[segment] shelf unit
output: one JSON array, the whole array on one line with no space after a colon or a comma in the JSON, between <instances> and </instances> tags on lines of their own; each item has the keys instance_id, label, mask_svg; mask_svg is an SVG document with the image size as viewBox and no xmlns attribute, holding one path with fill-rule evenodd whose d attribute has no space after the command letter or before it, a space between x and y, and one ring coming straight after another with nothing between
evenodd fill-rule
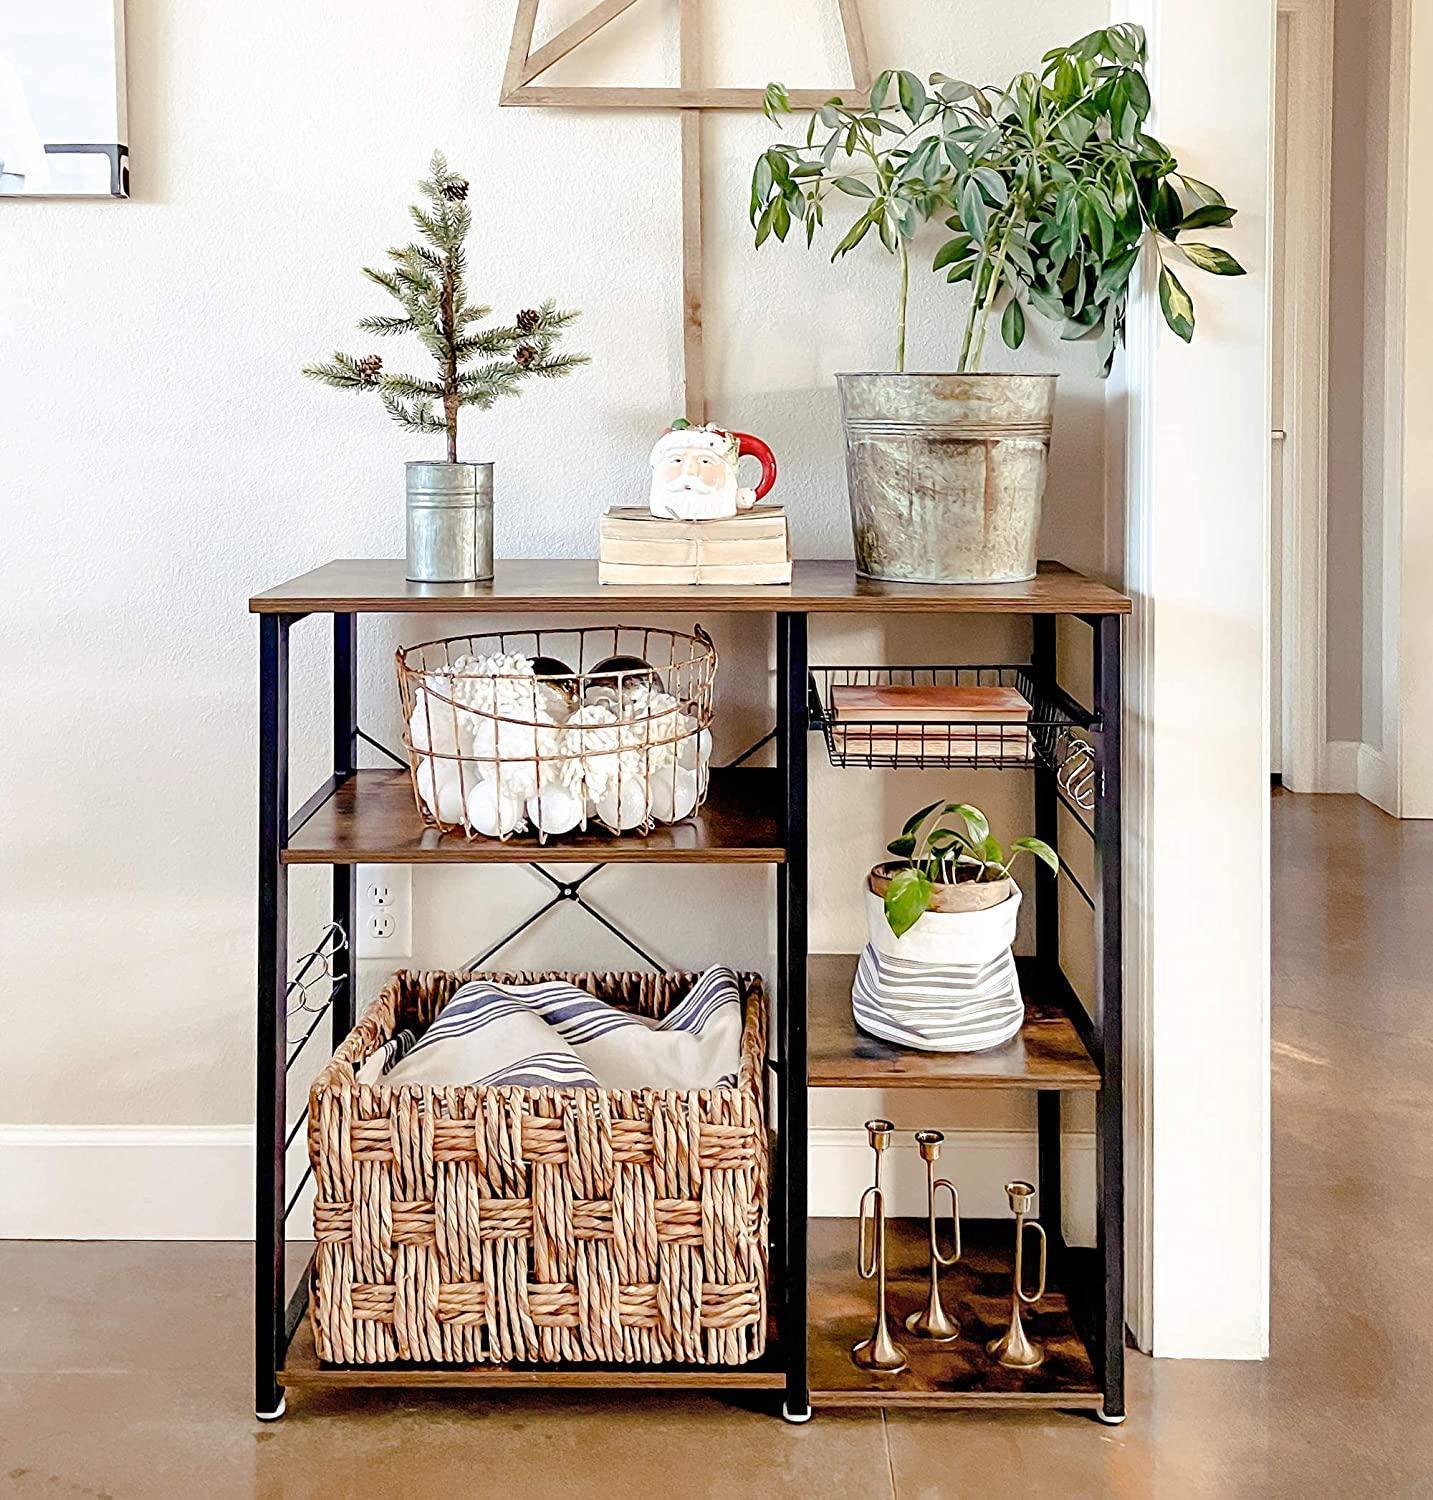
<instances>
[{"instance_id":1,"label":"shelf unit","mask_svg":"<svg viewBox=\"0 0 1433 1500\"><path fill-rule=\"evenodd\" d=\"M789 586L749 587L599 586L595 561L500 561L491 584L407 584L400 560L335 561L249 600L260 624L256 1250L256 1412L265 1419L281 1415L286 1386L673 1388L780 1392L785 1415L803 1421L813 1405L1084 1406L1115 1422L1124 1417L1119 746L1120 623L1130 601L1106 585L1049 562L1027 583L981 586L892 585L859 578L848 563L796 561ZM332 931L354 931L357 863L745 863L775 868L777 909L772 1224L773 1331L764 1358L746 1367L328 1367L317 1360L306 1321L307 1269L290 1288L286 1220L299 1196L290 1185L286 1157L302 1130L290 1116L286 1075L299 1051L288 1040L288 977L288 874L300 864L331 867ZM1086 898L1094 918L1095 1005L1089 1014L1059 968L1059 908L1052 875L1036 875L1035 955L1020 964L1028 1011L1020 1037L993 1053L960 1056L911 1053L857 1033L849 1017L851 957L807 955L807 763L809 734L830 731L821 693L833 670L810 667L808 617L820 613L1025 615L1032 619L1030 660L1007 668L1038 691L1041 714L1079 738L1079 755L1053 752L1031 726L1036 753L1015 763L1035 776L1036 834L1058 846L1062 802L1094 842L1094 879ZM777 650L775 768L714 770L708 800L694 820L637 838L592 833L498 843L440 834L422 824L405 771L359 769L358 691L358 623L362 614L565 613L600 615L755 613L774 616ZM856 1370L846 1352L870 1323L869 1291L851 1271L854 1234L849 1222L807 1217L807 1091L814 1087L1025 1089L1037 1092L1040 1206L1051 1244L1051 1294L1031 1323L1052 1351L1041 1370L1020 1374L989 1365L975 1336L994 1324L1010 1254L992 1238L1009 1226L971 1227L967 1258L951 1274L952 1302L969 1331L959 1344L913 1354L911 1370L899 1378ZM289 631L311 615L332 616L332 774L289 814ZM1067 1247L1060 1222L1060 1098L1072 1090L1096 1097L1096 1248ZM1056 685L1056 618L1080 619L1095 638L1088 708ZM892 1233L895 1296L924 1268L913 1232L898 1223ZM328 1034L335 1045L354 1023L352 972L333 974ZM946 754L917 760L944 766L986 762ZM1067 768L1079 758L1078 796Z\"/></svg>"}]
</instances>

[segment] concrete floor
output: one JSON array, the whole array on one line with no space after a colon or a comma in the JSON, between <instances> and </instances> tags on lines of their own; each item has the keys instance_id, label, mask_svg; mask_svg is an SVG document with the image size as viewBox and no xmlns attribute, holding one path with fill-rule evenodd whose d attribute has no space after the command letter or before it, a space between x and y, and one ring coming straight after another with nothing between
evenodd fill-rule
<instances>
[{"instance_id":1,"label":"concrete floor","mask_svg":"<svg viewBox=\"0 0 1433 1500\"><path fill-rule=\"evenodd\" d=\"M824 1414L802 1429L733 1403L700 1397L570 1398L383 1393L341 1397L292 1396L286 1420L264 1428L250 1420L248 1251L233 1245L0 1245L0 1494L58 1496L338 1499L392 1494L566 1496L810 1497L826 1491L859 1500L977 1497L1433 1497L1433 1317L1427 1297L1433 1249L1429 1138L1433 1107L1433 907L1429 900L1433 826L1396 823L1356 798L1275 798L1273 1358L1266 1364L1190 1364L1131 1357L1129 1422L1117 1430L1077 1415Z\"/></svg>"}]
</instances>

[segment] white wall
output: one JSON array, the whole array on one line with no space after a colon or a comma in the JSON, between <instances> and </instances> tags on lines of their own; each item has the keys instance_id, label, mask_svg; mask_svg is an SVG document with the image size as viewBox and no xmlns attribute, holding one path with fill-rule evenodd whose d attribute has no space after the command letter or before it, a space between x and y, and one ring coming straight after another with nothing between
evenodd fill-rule
<instances>
[{"instance_id":1,"label":"white wall","mask_svg":"<svg viewBox=\"0 0 1433 1500\"><path fill-rule=\"evenodd\" d=\"M1127 713L1127 1081L1130 1128L1132 1319L1157 1354L1261 1358L1268 1350L1269 1106L1268 576L1270 373L1269 218L1274 0L1141 1L1131 8L1151 33L1156 130L1199 175L1214 175L1240 215L1228 243L1250 274L1232 283L1190 278L1200 328L1191 347L1183 348L1144 301L1130 329L1129 495L1126 577L1136 603L1127 639L1138 689Z\"/></svg>"},{"instance_id":2,"label":"white wall","mask_svg":"<svg viewBox=\"0 0 1433 1500\"><path fill-rule=\"evenodd\" d=\"M1433 224L1425 189L1433 159L1433 2L1412 0L1396 6L1395 58L1407 60L1407 149L1393 157L1398 174L1395 189L1407 207L1401 235L1389 249L1393 259L1390 339L1401 420L1394 471L1399 481L1387 494L1390 548L1384 600L1396 633L1396 670L1389 675L1387 691L1396 698L1396 729L1398 749L1398 814L1406 817L1433 818L1433 680L1426 668L1433 639L1433 597L1427 585L1433 574L1433 434L1426 416L1433 401L1433 358L1426 335L1433 298L1422 274L1417 251Z\"/></svg>"},{"instance_id":3,"label":"white wall","mask_svg":"<svg viewBox=\"0 0 1433 1500\"><path fill-rule=\"evenodd\" d=\"M511 0L431 0L419 26L399 25L381 0L280 9L230 1L128 0L134 201L128 204L7 204L0 234L0 466L12 544L3 550L4 720L0 972L9 995L0 1116L22 1127L9 1144L73 1158L80 1141L93 1185L118 1180L94 1163L106 1127L127 1127L125 1160L178 1161L131 1150L201 1126L229 1191L252 1110L255 631L244 601L251 592L334 555L396 555L401 549L401 461L423 450L373 408L301 381L298 369L336 345L352 345L353 320L376 306L357 269L404 232L412 181L436 143L471 174L479 225L472 253L473 285L501 311L550 295L584 308L576 342L595 364L567 383L523 397L470 425L468 456L497 459L501 555L591 555L597 514L638 489L651 435L678 409L678 125L673 117L497 109ZM832 371L890 360L891 267L870 247L833 270L820 251L752 250L745 221L746 175L772 128L757 116L708 122L706 207L711 414L764 435L784 465L783 494L802 555L849 556ZM1232 569L1231 601L1208 579L1171 599L1191 648L1168 664L1170 777L1164 803L1182 840L1211 804L1184 781L1184 760L1207 736L1192 683L1234 709L1227 744L1214 758L1236 780L1260 733L1242 694L1261 586L1246 575L1259 548L1238 524L1214 552L1177 488L1135 492L1139 502L1184 516L1190 560ZM968 0L958 8L869 0L865 8L873 61L995 78L1101 22L1106 0ZM1057 347L1041 331L1014 363L1064 372L1043 552L1086 568L1118 567L1123 509L1106 510L1104 396L1088 350ZM626 871L593 886L607 910L624 911L662 954L691 961L758 958L769 947L769 875L685 874L681 886ZM823 881L812 913L817 948L849 948L858 929L857 882L873 848L928 782L813 775ZM758 37L759 70L793 85L840 81L843 63L828 3L722 8L728 37ZM1218 309L1223 289L1201 286L1202 333L1195 350L1169 353L1170 424L1211 388L1245 399L1264 352L1239 302ZM418 959L466 957L524 895L526 877L430 874L419 882ZM1227 130L1184 92L1168 117L1202 174L1229 184L1257 243L1261 178L1237 112ZM769 639L750 621L724 624L721 751L760 727ZM324 705L305 686L321 681L325 628L320 621L295 632L297 795L322 761ZM952 360L959 310L943 283L919 276L913 289L913 362L937 368ZM918 1121L1008 1132L1017 1146L1029 1121L1024 1100L982 1105L936 1100ZM390 703L393 630L368 622L363 692L379 728ZM565 912L542 952L550 961L621 962L621 953ZM1189 472L1218 448L1221 484L1232 498L1249 482L1248 454L1201 429ZM1027 805L1015 780L974 779L959 789L1015 819ZM1166 81L1202 89L1198 36L1171 38ZM832 1131L857 1123L877 1100L821 1100L816 1124ZM295 877L296 942L323 907L320 876ZM1253 952L1259 901L1235 919L1237 949ZM1257 96L1261 38L1241 61L1239 89ZM753 42L709 50L731 82ZM95 1213L90 1233L144 1231L123 1216ZM660 41L633 42L649 64L670 69L671 50ZM1244 28L1228 2L1218 6L1221 47ZM1161 977L1183 995L1177 931ZM1170 926L1193 935L1184 896L1170 895ZM861 642L863 650L901 650L898 626ZM1233 1147L1201 1128L1205 1168ZM1198 32L1203 0L1166 0ZM817 650L852 644L826 623ZM1160 1048L1184 1046L1195 1011ZM1231 827L1258 818L1242 801L1230 811ZM1246 975L1227 1000L1259 998ZM1238 661L1240 691L1229 697L1227 661Z\"/></svg>"},{"instance_id":4,"label":"white wall","mask_svg":"<svg viewBox=\"0 0 1433 1500\"><path fill-rule=\"evenodd\" d=\"M251 1115L255 629L244 608L249 593L334 555L396 555L402 548L402 460L426 450L362 401L301 380L303 362L354 342L353 321L382 301L358 270L406 232L405 205L435 143L473 176L473 289L503 311L550 294L585 310L574 343L595 356L590 370L470 421L464 451L498 460L498 549L505 555L591 555L599 510L640 487L648 444L679 406L677 120L665 115L499 109L495 102L513 14L509 0L437 0L418 27L399 27L381 0L287 7L129 0L128 24L134 201L128 204L7 204L0 240L0 407L6 418L0 465L14 545L4 548L5 720L18 726L5 761L0 963L16 1006L0 1084L1 1114L16 1122L234 1123ZM837 269L793 246L753 251L745 215L747 171L773 127L746 114L708 124L708 315L713 415L760 432L775 446L800 554L850 555L832 371L890 360L891 264L864 251ZM1104 0L984 4L937 16L892 2L867 7L873 58L986 76L1006 73L1103 19ZM1088 351L1058 353L1067 388L1045 550L1086 564L1100 560L1102 434L1082 417L1102 399ZM749 2L723 23L747 51L761 37L759 72L813 85L847 76L827 0L802 0L780 11ZM701 893L634 924L671 954L707 955L717 932L746 958L766 941L765 892L732 875L708 875ZM919 277L914 290L914 358L937 367L953 356L958 305L940 279ZM295 739L322 719L301 688L320 679L323 624L296 631ZM383 625L373 627L363 686L370 705L393 697ZM643 878L611 874L601 891L614 910ZM733 51L712 44L717 83L734 75ZM442 955L465 943L422 924ZM746 713L721 736L734 749L750 726ZM1040 367L1056 356L1037 343L1020 363ZM652 44L652 80L671 49Z\"/></svg>"}]
</instances>

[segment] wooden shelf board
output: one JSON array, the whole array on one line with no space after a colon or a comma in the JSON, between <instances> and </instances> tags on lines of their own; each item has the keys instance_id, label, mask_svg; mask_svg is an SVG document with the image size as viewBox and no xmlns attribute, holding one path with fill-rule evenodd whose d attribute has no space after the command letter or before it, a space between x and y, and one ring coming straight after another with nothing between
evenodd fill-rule
<instances>
[{"instance_id":1,"label":"wooden shelf board","mask_svg":"<svg viewBox=\"0 0 1433 1500\"><path fill-rule=\"evenodd\" d=\"M857 956L813 954L809 958L808 1081L812 1087L909 1088L956 1087L971 1089L1044 1088L1066 1090L1099 1090L1102 1077L1071 1020L1033 960L1018 959L1027 1015L1020 1034L1002 1047L981 1053L939 1053L915 1051L879 1040L855 1029L849 997Z\"/></svg>"},{"instance_id":2,"label":"wooden shelf board","mask_svg":"<svg viewBox=\"0 0 1433 1500\"><path fill-rule=\"evenodd\" d=\"M625 862L750 863L776 864L784 860L778 816L778 772L763 767L712 771L708 799L691 822L658 827L646 837L614 836L601 829L559 837L540 845L534 834L515 836L506 842L438 832L424 824L417 810L408 772L399 770L363 770L347 780L294 831L282 856L286 864L416 863L610 863Z\"/></svg>"},{"instance_id":3,"label":"wooden shelf board","mask_svg":"<svg viewBox=\"0 0 1433 1500\"><path fill-rule=\"evenodd\" d=\"M797 560L790 585L662 585L628 586L599 584L596 559L498 560L493 581L479 584L416 584L405 581L403 560L395 559L335 560L249 599L250 611L258 613L507 613L578 610L756 612L830 612L1128 614L1131 600L1108 586L1053 562L1042 562L1036 578L1021 583L982 585L930 585L885 583L859 577L850 562L835 560Z\"/></svg>"},{"instance_id":4,"label":"wooden shelf board","mask_svg":"<svg viewBox=\"0 0 1433 1500\"><path fill-rule=\"evenodd\" d=\"M870 1334L874 1312L874 1283L861 1282L855 1274L856 1220L819 1218L810 1222L809 1372L812 1406L1001 1407L1099 1408L1103 1403L1092 1362L1071 1318L1064 1297L1052 1286L1035 1311L1024 1310L1027 1333L1046 1346L1046 1361L1034 1371L1018 1372L997 1365L985 1354L985 1341L1003 1332L1009 1317L1014 1222L968 1221L963 1225L964 1255L958 1266L941 1272L942 1292L948 1312L960 1323L960 1338L948 1345L928 1344L905 1333L903 1317L924 1304L928 1287L926 1221L896 1220L888 1224L889 1305L893 1332L909 1359L909 1369L897 1375L859 1370L849 1359L851 1345Z\"/></svg>"},{"instance_id":5,"label":"wooden shelf board","mask_svg":"<svg viewBox=\"0 0 1433 1500\"><path fill-rule=\"evenodd\" d=\"M289 1347L279 1379L283 1387L368 1388L399 1387L438 1389L477 1388L491 1389L554 1388L638 1390L679 1389L708 1390L757 1390L782 1389L785 1380L770 1346L761 1359L748 1366L730 1367L683 1365L652 1367L612 1365L572 1365L559 1367L404 1365L337 1367L323 1364L317 1357L310 1325L306 1317L299 1325Z\"/></svg>"}]
</instances>

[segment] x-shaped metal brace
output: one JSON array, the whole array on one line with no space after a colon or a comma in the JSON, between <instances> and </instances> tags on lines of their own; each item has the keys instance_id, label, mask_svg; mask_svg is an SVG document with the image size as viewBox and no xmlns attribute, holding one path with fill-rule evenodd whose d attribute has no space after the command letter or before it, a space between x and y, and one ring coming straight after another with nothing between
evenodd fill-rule
<instances>
[{"instance_id":1,"label":"x-shaped metal brace","mask_svg":"<svg viewBox=\"0 0 1433 1500\"><path fill-rule=\"evenodd\" d=\"M660 972L668 972L667 966L641 946L636 940L585 899L580 888L607 866L600 864L593 865L574 880L562 880L540 864L533 862L527 866L553 887L555 894L493 944L467 961L465 967L470 970L481 969L499 952L565 900L574 903L616 937L646 963ZM407 761L360 728L355 728L355 743L363 741L403 768L408 769ZM741 765L775 738L774 727L729 763L732 767Z\"/></svg>"},{"instance_id":2,"label":"x-shaped metal brace","mask_svg":"<svg viewBox=\"0 0 1433 1500\"><path fill-rule=\"evenodd\" d=\"M600 864L592 866L574 880L561 880L540 864L531 863L527 866L551 885L555 892L544 904L525 918L495 943L467 961L465 967L471 970L482 968L499 952L548 913L566 901L572 902L593 918L648 964L660 972L667 972L667 966L642 947L637 941L611 921L607 916L587 901L580 888L607 866Z\"/></svg>"}]
</instances>

